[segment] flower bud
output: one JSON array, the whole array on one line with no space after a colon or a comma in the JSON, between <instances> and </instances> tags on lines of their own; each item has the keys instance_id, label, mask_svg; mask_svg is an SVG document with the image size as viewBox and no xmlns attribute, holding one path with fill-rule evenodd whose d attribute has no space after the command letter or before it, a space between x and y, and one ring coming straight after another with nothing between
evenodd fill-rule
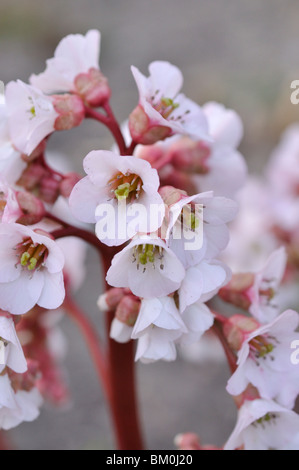
<instances>
[{"instance_id":1,"label":"flower bud","mask_svg":"<svg viewBox=\"0 0 299 470\"><path fill-rule=\"evenodd\" d=\"M248 290L253 286L255 277L253 273L237 273L239 274L234 274L230 282L224 287L219 291L218 295L225 301L245 310L248 310L251 304L251 301Z\"/></svg>"},{"instance_id":2,"label":"flower bud","mask_svg":"<svg viewBox=\"0 0 299 470\"><path fill-rule=\"evenodd\" d=\"M136 143L146 145L150 145L155 143L160 140L163 140L171 135L172 131L170 127L156 125L151 122L141 105L138 105L133 112L129 115L129 127L132 138Z\"/></svg>"},{"instance_id":3,"label":"flower bud","mask_svg":"<svg viewBox=\"0 0 299 470\"><path fill-rule=\"evenodd\" d=\"M51 175L52 176L45 177L40 181L39 190L39 197L44 201L51 204L54 204L57 199L59 195L59 186L60 182L58 181Z\"/></svg>"},{"instance_id":4,"label":"flower bud","mask_svg":"<svg viewBox=\"0 0 299 470\"><path fill-rule=\"evenodd\" d=\"M209 148L205 142L199 141L194 141L189 138L184 137L179 140L173 143L169 150L170 158L174 167L180 170L189 173L207 174L209 171L208 161L211 153Z\"/></svg>"},{"instance_id":5,"label":"flower bud","mask_svg":"<svg viewBox=\"0 0 299 470\"><path fill-rule=\"evenodd\" d=\"M53 104L55 111L59 114L54 123L55 130L69 130L80 125L83 120L85 116L85 110L84 105L82 100L79 96L75 95L70 95L66 94L64 95L53 95Z\"/></svg>"},{"instance_id":6,"label":"flower bud","mask_svg":"<svg viewBox=\"0 0 299 470\"><path fill-rule=\"evenodd\" d=\"M75 173L69 173L64 176L64 177L59 186L60 193L63 197L68 198L70 195L75 185L80 181L81 177L79 174Z\"/></svg>"},{"instance_id":7,"label":"flower bud","mask_svg":"<svg viewBox=\"0 0 299 470\"><path fill-rule=\"evenodd\" d=\"M124 297L125 293L125 289L121 288L111 288L113 289L109 289L106 293L101 295L98 300L97 304L100 310L104 312L107 311L111 310L115 310L122 298Z\"/></svg>"},{"instance_id":8,"label":"flower bud","mask_svg":"<svg viewBox=\"0 0 299 470\"><path fill-rule=\"evenodd\" d=\"M138 298L131 295L125 295L121 300L118 305L116 309L115 317L120 321L128 326L134 326L140 309L140 301Z\"/></svg>"},{"instance_id":9,"label":"flower bud","mask_svg":"<svg viewBox=\"0 0 299 470\"><path fill-rule=\"evenodd\" d=\"M92 68L86 73L82 73L77 76L75 80L75 87L77 92L88 105L92 107L99 107L103 106L105 102L109 100L111 93L107 78L97 69Z\"/></svg>"},{"instance_id":10,"label":"flower bud","mask_svg":"<svg viewBox=\"0 0 299 470\"><path fill-rule=\"evenodd\" d=\"M25 225L32 225L41 221L45 215L45 209L43 203L37 198L32 194L25 191L21 191L16 193L16 197L21 210L23 214L19 218L16 222Z\"/></svg>"},{"instance_id":11,"label":"flower bud","mask_svg":"<svg viewBox=\"0 0 299 470\"><path fill-rule=\"evenodd\" d=\"M240 350L244 341L245 341L247 336L254 331L260 326L256 319L238 314L229 318L223 326L223 332L231 348L236 351Z\"/></svg>"}]
</instances>

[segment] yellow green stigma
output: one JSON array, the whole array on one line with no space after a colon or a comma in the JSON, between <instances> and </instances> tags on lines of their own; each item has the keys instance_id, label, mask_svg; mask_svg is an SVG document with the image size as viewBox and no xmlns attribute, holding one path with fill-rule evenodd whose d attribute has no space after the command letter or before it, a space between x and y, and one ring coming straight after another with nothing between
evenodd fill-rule
<instances>
[{"instance_id":1,"label":"yellow green stigma","mask_svg":"<svg viewBox=\"0 0 299 470\"><path fill-rule=\"evenodd\" d=\"M48 249L42 244L37 244L33 243L31 239L29 239L18 245L17 251L19 258L19 262L21 266L28 269L28 271L34 271L40 268L43 264L46 258L48 253Z\"/></svg>"},{"instance_id":2,"label":"yellow green stigma","mask_svg":"<svg viewBox=\"0 0 299 470\"><path fill-rule=\"evenodd\" d=\"M131 174L127 173L127 174L118 173L109 180L108 185L110 188L111 193L113 193L115 198L119 201L127 201L132 202L140 197L142 189L143 182L139 176L135 174Z\"/></svg>"},{"instance_id":3,"label":"yellow green stigma","mask_svg":"<svg viewBox=\"0 0 299 470\"><path fill-rule=\"evenodd\" d=\"M164 270L164 265L162 261L164 256L163 251L161 247L150 244L140 245L136 246L133 252L133 263L137 261L137 270L141 264L144 267L143 272L145 272L147 265L150 264L154 267L156 259L160 260L160 269Z\"/></svg>"}]
</instances>

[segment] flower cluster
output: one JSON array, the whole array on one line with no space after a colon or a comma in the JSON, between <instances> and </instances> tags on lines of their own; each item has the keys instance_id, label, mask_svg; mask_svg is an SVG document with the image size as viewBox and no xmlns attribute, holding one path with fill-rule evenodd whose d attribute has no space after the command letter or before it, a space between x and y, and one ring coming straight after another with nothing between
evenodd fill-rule
<instances>
[{"instance_id":1,"label":"flower cluster","mask_svg":"<svg viewBox=\"0 0 299 470\"><path fill-rule=\"evenodd\" d=\"M60 42L52 58L47 61L45 72L31 76L28 84L19 80L8 83L0 112L0 429L9 429L37 417L44 398L58 404L64 403L69 395L59 364L64 353L64 344L57 323L64 311L74 319L87 339L107 396L113 402L120 393L116 385L112 350L118 342L125 352L126 344L134 345L135 359L145 363L176 360L178 348L197 343L208 330L220 338L232 371L227 387L239 410L238 423L223 449L299 448L299 416L292 410L299 391L299 372L290 359L292 341L299 341L299 315L293 310L281 311L278 293L281 283L288 277L294 280L298 266L298 197L298 129L290 130L268 169L268 182L272 185L271 204L266 196L258 202L269 207L268 218L260 224L273 242L268 245L275 250L258 270L245 265L235 271L238 249L250 240L250 231L234 244L238 228L238 191L245 185L247 170L244 158L237 150L243 135L243 125L237 113L215 102L198 105L182 93L183 75L176 66L165 61L152 62L146 77L134 65L131 69L139 94L139 101L123 125L119 125L110 106L111 87L99 67L100 33L92 29L85 35L69 35ZM77 128L86 119L94 119L108 128L117 143L109 150L91 149L83 160L84 177L72 172L66 174L50 165L47 143L53 133ZM108 288L99 298L98 306L106 315L109 327L108 352L100 344L86 314L81 311L72 298L72 292L79 287L85 276L83 241L91 244L100 255ZM176 442L181 449L216 449L216 446L202 446L195 434L178 435ZM222 316L214 306L225 303L238 309L238 314ZM286 169L285 154L289 163L297 171ZM231 244L229 226L235 219Z\"/></svg>"}]
</instances>

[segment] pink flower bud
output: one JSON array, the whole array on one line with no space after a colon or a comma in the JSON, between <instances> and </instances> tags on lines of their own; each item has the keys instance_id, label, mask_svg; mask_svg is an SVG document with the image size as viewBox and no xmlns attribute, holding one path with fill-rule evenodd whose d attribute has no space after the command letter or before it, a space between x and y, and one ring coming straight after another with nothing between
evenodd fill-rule
<instances>
[{"instance_id":1,"label":"pink flower bud","mask_svg":"<svg viewBox=\"0 0 299 470\"><path fill-rule=\"evenodd\" d=\"M78 75L75 79L75 87L77 92L88 105L92 107L99 107L103 105L110 98L111 92L107 79L99 70L95 68L91 68L87 73L82 73Z\"/></svg>"},{"instance_id":2,"label":"pink flower bud","mask_svg":"<svg viewBox=\"0 0 299 470\"><path fill-rule=\"evenodd\" d=\"M121 300L118 305L116 309L116 313L115 315L117 319L128 326L134 326L140 309L140 300L135 297L131 295L125 295Z\"/></svg>"},{"instance_id":3,"label":"pink flower bud","mask_svg":"<svg viewBox=\"0 0 299 470\"><path fill-rule=\"evenodd\" d=\"M240 350L242 346L248 335L257 329L261 325L253 318L248 317L238 314L229 318L223 327L223 332L231 348L236 351Z\"/></svg>"},{"instance_id":4,"label":"pink flower bud","mask_svg":"<svg viewBox=\"0 0 299 470\"><path fill-rule=\"evenodd\" d=\"M115 310L122 298L124 297L125 293L125 289L121 288L113 288L111 289L110 289L104 294L99 297L97 304L100 310L104 312L107 311L111 310Z\"/></svg>"},{"instance_id":5,"label":"pink flower bud","mask_svg":"<svg viewBox=\"0 0 299 470\"><path fill-rule=\"evenodd\" d=\"M51 176L49 176L41 179L39 187L39 197L44 201L51 204L54 204L57 199L59 195L59 184L61 183Z\"/></svg>"},{"instance_id":6,"label":"pink flower bud","mask_svg":"<svg viewBox=\"0 0 299 470\"><path fill-rule=\"evenodd\" d=\"M53 95L53 104L55 111L59 114L55 121L54 128L57 130L69 130L80 125L83 120L85 116L85 110L83 102L81 98L76 95L72 95L67 94L63 95Z\"/></svg>"},{"instance_id":7,"label":"pink flower bud","mask_svg":"<svg viewBox=\"0 0 299 470\"><path fill-rule=\"evenodd\" d=\"M225 301L245 310L250 309L251 301L248 290L252 287L254 283L255 277L253 273L239 273L233 275L232 280L224 287L219 291L218 295Z\"/></svg>"},{"instance_id":8,"label":"pink flower bud","mask_svg":"<svg viewBox=\"0 0 299 470\"><path fill-rule=\"evenodd\" d=\"M233 397L235 403L238 409L240 409L245 402L246 401L252 401L261 398L259 393L256 387L255 387L251 384L249 384L245 390L240 395L234 396Z\"/></svg>"},{"instance_id":9,"label":"pink flower bud","mask_svg":"<svg viewBox=\"0 0 299 470\"><path fill-rule=\"evenodd\" d=\"M81 180L81 176L79 174L75 173L68 173L70 174L66 174L64 178L60 183L59 187L60 193L63 197L68 198L70 195L75 185Z\"/></svg>"},{"instance_id":10,"label":"pink flower bud","mask_svg":"<svg viewBox=\"0 0 299 470\"><path fill-rule=\"evenodd\" d=\"M32 194L24 191L22 192L17 192L16 195L18 203L23 214L19 218L16 222L25 225L32 225L41 221L45 215L45 209L43 203L37 198Z\"/></svg>"},{"instance_id":11,"label":"pink flower bud","mask_svg":"<svg viewBox=\"0 0 299 470\"><path fill-rule=\"evenodd\" d=\"M194 141L186 137L184 137L172 144L168 151L170 155L173 166L178 169L190 173L194 173L205 174L209 172L208 162L210 155L211 151L207 144L201 141Z\"/></svg>"},{"instance_id":12,"label":"pink flower bud","mask_svg":"<svg viewBox=\"0 0 299 470\"><path fill-rule=\"evenodd\" d=\"M149 118L140 104L133 111L130 115L129 120L129 127L131 135L134 141L138 143L138 144L149 145L153 144L160 140L163 140L168 137L172 134L171 128L164 126L154 124Z\"/></svg>"},{"instance_id":13,"label":"pink flower bud","mask_svg":"<svg viewBox=\"0 0 299 470\"><path fill-rule=\"evenodd\" d=\"M41 164L37 163L32 163L27 166L27 167L23 172L17 183L17 185L24 187L26 190L31 191L37 186L41 180L47 173L47 171Z\"/></svg>"}]
</instances>

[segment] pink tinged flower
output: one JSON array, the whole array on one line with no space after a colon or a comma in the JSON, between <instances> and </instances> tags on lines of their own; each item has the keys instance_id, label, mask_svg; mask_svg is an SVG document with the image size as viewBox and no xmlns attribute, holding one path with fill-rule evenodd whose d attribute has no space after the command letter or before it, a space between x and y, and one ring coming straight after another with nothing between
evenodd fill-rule
<instances>
[{"instance_id":1,"label":"pink tinged flower","mask_svg":"<svg viewBox=\"0 0 299 470\"><path fill-rule=\"evenodd\" d=\"M145 363L153 362L159 360L163 360L170 361L176 359L176 350L174 342L184 333L187 333L187 329L177 308L174 299L170 297L163 297L161 298L143 299L141 303L141 307L132 335L132 339L138 339L138 344L135 359Z\"/></svg>"},{"instance_id":2,"label":"pink tinged flower","mask_svg":"<svg viewBox=\"0 0 299 470\"><path fill-rule=\"evenodd\" d=\"M0 429L8 430L16 427L23 422L33 422L39 415L39 409L43 402L43 400L37 388L33 387L28 391L22 390L14 391L7 374L0 376L0 386L1 390L0 405Z\"/></svg>"},{"instance_id":3,"label":"pink tinged flower","mask_svg":"<svg viewBox=\"0 0 299 470\"><path fill-rule=\"evenodd\" d=\"M182 318L189 332L183 334L179 341L181 345L191 344L199 341L203 334L207 331L213 326L214 322L214 316L210 310L205 304L200 302L197 302L186 308L182 315Z\"/></svg>"},{"instance_id":4,"label":"pink tinged flower","mask_svg":"<svg viewBox=\"0 0 299 470\"><path fill-rule=\"evenodd\" d=\"M294 412L281 406L273 401L264 399L258 399L251 401L246 401L240 409L236 426L224 447L224 450L235 450L239 449L250 450L299 450L298 430L299 424L299 416Z\"/></svg>"},{"instance_id":5,"label":"pink tinged flower","mask_svg":"<svg viewBox=\"0 0 299 470\"><path fill-rule=\"evenodd\" d=\"M203 258L208 259L212 259L219 255L222 250L226 247L229 241L229 233L227 225L235 216L237 212L237 204L232 200L221 197L214 197L212 192L201 193L190 197L182 197L181 200L174 204L170 208L170 219L167 236L169 245L176 253L186 267L198 264ZM192 240L192 231L195 235ZM189 207L191 212L186 211Z\"/></svg>"},{"instance_id":6,"label":"pink tinged flower","mask_svg":"<svg viewBox=\"0 0 299 470\"><path fill-rule=\"evenodd\" d=\"M27 371L27 363L15 329L14 323L12 319L5 316L0 316L0 374L6 366L18 373L23 373Z\"/></svg>"},{"instance_id":7,"label":"pink tinged flower","mask_svg":"<svg viewBox=\"0 0 299 470\"><path fill-rule=\"evenodd\" d=\"M56 309L62 304L65 294L63 276L64 257L62 252L55 242L44 232L38 230L34 231L27 227L17 224L8 224L2 223L0 226L0 239L1 243L0 256L0 308L13 314L19 315L24 314L34 307L36 304L46 309Z\"/></svg>"},{"instance_id":8,"label":"pink tinged flower","mask_svg":"<svg viewBox=\"0 0 299 470\"><path fill-rule=\"evenodd\" d=\"M139 104L131 114L129 120L129 126L132 138L138 143L148 145L164 139L174 134L181 134L190 136L199 139L209 140L207 136L208 127L206 119L201 108L195 103L179 92L183 84L183 77L179 69L170 63L162 61L155 61L150 64L149 69L150 74L147 78L136 68L132 66L132 72L138 88L139 94Z\"/></svg>"},{"instance_id":9,"label":"pink tinged flower","mask_svg":"<svg viewBox=\"0 0 299 470\"><path fill-rule=\"evenodd\" d=\"M30 155L39 145L44 139L56 130L68 130L79 125L82 121L85 115L84 106L82 100L78 96L66 95L46 96L38 89L19 80L16 82L10 82L6 88L6 100L8 112L8 120L10 136L13 143L18 150L26 155Z\"/></svg>"},{"instance_id":10,"label":"pink tinged flower","mask_svg":"<svg viewBox=\"0 0 299 470\"><path fill-rule=\"evenodd\" d=\"M188 306L193 304L198 301L206 302L216 295L219 289L229 281L231 277L231 271L225 264L217 260L206 261L208 260L202 260L199 264L192 266L186 270L186 274L178 292L179 298L180 311L183 312Z\"/></svg>"},{"instance_id":11,"label":"pink tinged flower","mask_svg":"<svg viewBox=\"0 0 299 470\"><path fill-rule=\"evenodd\" d=\"M263 269L255 275L254 282L251 288L247 291L247 295L251 304L248 311L261 323L266 323L273 320L278 314L278 306L275 299L279 286L281 283L286 269L287 259L286 249L282 246L281 248L273 252L268 259Z\"/></svg>"},{"instance_id":12,"label":"pink tinged flower","mask_svg":"<svg viewBox=\"0 0 299 470\"><path fill-rule=\"evenodd\" d=\"M108 151L93 151L87 155L84 161L84 168L87 175L74 187L69 200L71 209L75 217L84 222L96 223L96 234L101 241L110 246L122 244L139 232L146 233L156 231L162 223L165 211L162 199L158 192L159 186L159 179L157 171L153 169L147 161L131 156L121 156Z\"/></svg>"},{"instance_id":13,"label":"pink tinged flower","mask_svg":"<svg viewBox=\"0 0 299 470\"><path fill-rule=\"evenodd\" d=\"M238 354L238 368L228 382L227 391L234 396L241 394L250 383L257 388L262 398L271 399L288 408L292 408L299 391L299 376L297 366L292 363L291 358L292 351L290 346L294 340L298 341L299 337L299 333L295 332L299 323L299 316L297 312L291 310L287 310L273 321L266 325L262 326L247 335Z\"/></svg>"},{"instance_id":14,"label":"pink tinged flower","mask_svg":"<svg viewBox=\"0 0 299 470\"><path fill-rule=\"evenodd\" d=\"M108 271L106 279L109 284L114 287L128 287L134 295L144 298L163 297L177 290L180 286L185 274L185 269L177 257L168 247L165 242L160 239L149 236L140 236L136 238L120 252L114 256L110 269Z\"/></svg>"},{"instance_id":15,"label":"pink tinged flower","mask_svg":"<svg viewBox=\"0 0 299 470\"><path fill-rule=\"evenodd\" d=\"M100 40L100 32L96 30L89 30L85 36L79 34L73 35L69 35L61 41L55 51L53 58L47 60L47 66L45 71L38 75L32 75L30 79L31 84L43 91L44 93L71 92L78 93L84 98L86 102L92 106L99 106L110 97L110 91L107 80L99 70Z\"/></svg>"},{"instance_id":16,"label":"pink tinged flower","mask_svg":"<svg viewBox=\"0 0 299 470\"><path fill-rule=\"evenodd\" d=\"M17 82L10 82L6 88L6 100L8 112L9 131L11 139L16 148L23 153L30 155L42 141L46 137L55 130L55 121L59 115L54 108L51 97L46 96L39 90L18 80Z\"/></svg>"}]
</instances>

